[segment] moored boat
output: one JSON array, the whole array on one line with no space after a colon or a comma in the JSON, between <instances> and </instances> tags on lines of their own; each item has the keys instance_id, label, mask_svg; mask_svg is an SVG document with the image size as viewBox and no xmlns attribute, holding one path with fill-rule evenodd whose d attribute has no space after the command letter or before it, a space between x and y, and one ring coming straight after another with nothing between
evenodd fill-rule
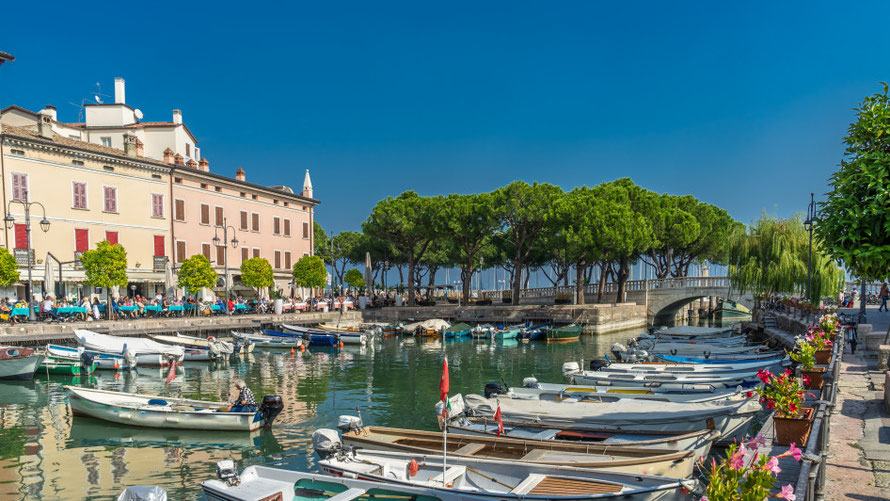
<instances>
[{"instance_id":1,"label":"moored boat","mask_svg":"<svg viewBox=\"0 0 890 501\"><path fill-rule=\"evenodd\" d=\"M182 346L186 351L186 355L185 360L195 360L189 357L189 350L199 350L207 352L208 359L227 359L235 352L235 346L231 343L219 340L214 337L202 338L183 336L178 334L176 335L154 335L150 337L157 341L163 343Z\"/></svg>"},{"instance_id":2,"label":"moored boat","mask_svg":"<svg viewBox=\"0 0 890 501\"><path fill-rule=\"evenodd\" d=\"M237 339L254 344L254 346L262 348L287 349L293 349L298 348L303 345L303 339L299 337L290 338L269 336L232 331L232 336Z\"/></svg>"},{"instance_id":3,"label":"moored boat","mask_svg":"<svg viewBox=\"0 0 890 501\"><path fill-rule=\"evenodd\" d=\"M469 324L463 323L462 322L453 325L450 327L444 330L443 334L445 338L458 337L469 336L472 328Z\"/></svg>"},{"instance_id":4,"label":"moored boat","mask_svg":"<svg viewBox=\"0 0 890 501\"><path fill-rule=\"evenodd\" d=\"M690 392L658 393L654 391L631 387L602 387L578 385L568 385L548 383L538 383L532 387L512 387L508 389L500 387L500 391L496 393L503 397L517 399L563 402L575 401L586 402L613 402L625 399L643 400L651 402L662 402L691 403L731 399L740 400L748 397L735 389L721 389L708 392ZM486 391L492 386L500 386L496 383L486 384Z\"/></svg>"},{"instance_id":5,"label":"moored boat","mask_svg":"<svg viewBox=\"0 0 890 501\"><path fill-rule=\"evenodd\" d=\"M581 325L575 324L556 328L552 328L546 331L546 338L548 342L570 342L579 340L582 329Z\"/></svg>"},{"instance_id":6,"label":"moored boat","mask_svg":"<svg viewBox=\"0 0 890 501\"><path fill-rule=\"evenodd\" d=\"M516 339L521 332L521 328L517 327L510 327L505 329L495 330L492 337L499 340L506 339Z\"/></svg>"},{"instance_id":7,"label":"moored boat","mask_svg":"<svg viewBox=\"0 0 890 501\"><path fill-rule=\"evenodd\" d=\"M183 347L163 344L150 339L101 334L84 329L75 329L74 334L79 344L88 350L109 354L119 354L126 357L127 353L134 355L139 365L160 366L165 366L171 363L179 363L184 359L185 351Z\"/></svg>"},{"instance_id":8,"label":"moored boat","mask_svg":"<svg viewBox=\"0 0 890 501\"><path fill-rule=\"evenodd\" d=\"M138 362L135 356L129 357L119 354L113 354L87 350L83 347L75 347L51 344L46 347L47 355L60 360L75 361L81 361L84 354L92 356L97 365L97 370L124 370L135 369Z\"/></svg>"},{"instance_id":9,"label":"moored boat","mask_svg":"<svg viewBox=\"0 0 890 501\"><path fill-rule=\"evenodd\" d=\"M13 379L22 380L33 379L35 372L44 359L44 355L36 352L29 348L10 346L0 346L0 379Z\"/></svg>"},{"instance_id":10,"label":"moored boat","mask_svg":"<svg viewBox=\"0 0 890 501\"><path fill-rule=\"evenodd\" d=\"M219 412L218 410L229 405L224 402L211 402L160 396L91 389L71 386L64 386L69 393L69 402L74 415L84 415L120 424L156 428L232 431L252 431L271 424L283 407L280 397L273 395L264 396L262 403L256 411L238 412Z\"/></svg>"},{"instance_id":11,"label":"moored boat","mask_svg":"<svg viewBox=\"0 0 890 501\"><path fill-rule=\"evenodd\" d=\"M332 346L342 342L345 344L365 344L367 340L367 335L359 331L341 329L321 328L312 328L286 324L282 324L282 329L288 334L301 335L305 337L309 336L310 345L327 346ZM273 331L267 334L276 335Z\"/></svg>"},{"instance_id":12,"label":"moored boat","mask_svg":"<svg viewBox=\"0 0 890 501\"><path fill-rule=\"evenodd\" d=\"M79 360L75 360L63 359L51 357L47 357L40 365L38 372L41 373L54 375L85 376L91 374L96 370L98 363L95 359L90 360L89 365L85 365L83 361Z\"/></svg>"}]
</instances>

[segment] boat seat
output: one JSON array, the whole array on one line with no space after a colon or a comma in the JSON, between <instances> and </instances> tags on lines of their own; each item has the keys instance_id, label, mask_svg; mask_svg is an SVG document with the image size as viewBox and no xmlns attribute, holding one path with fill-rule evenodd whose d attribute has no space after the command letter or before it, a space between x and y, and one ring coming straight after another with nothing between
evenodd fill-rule
<instances>
[{"instance_id":1,"label":"boat seat","mask_svg":"<svg viewBox=\"0 0 890 501\"><path fill-rule=\"evenodd\" d=\"M479 443L470 443L461 447L454 452L454 454L461 455L471 456L477 453L486 447L485 444Z\"/></svg>"},{"instance_id":2,"label":"boat seat","mask_svg":"<svg viewBox=\"0 0 890 501\"><path fill-rule=\"evenodd\" d=\"M520 459L521 461L536 462L540 460L550 452L546 449L533 449L528 453L521 458Z\"/></svg>"},{"instance_id":3,"label":"boat seat","mask_svg":"<svg viewBox=\"0 0 890 501\"><path fill-rule=\"evenodd\" d=\"M356 488L351 488L347 490L327 499L329 501L348 501L356 499L366 494L368 492L364 489Z\"/></svg>"},{"instance_id":4,"label":"boat seat","mask_svg":"<svg viewBox=\"0 0 890 501\"><path fill-rule=\"evenodd\" d=\"M455 465L448 468L444 473L444 481L445 485L451 484L457 479L465 475L466 471L466 467L461 465ZM443 474L439 474L431 478L428 482L434 485L436 484L443 485Z\"/></svg>"}]
</instances>

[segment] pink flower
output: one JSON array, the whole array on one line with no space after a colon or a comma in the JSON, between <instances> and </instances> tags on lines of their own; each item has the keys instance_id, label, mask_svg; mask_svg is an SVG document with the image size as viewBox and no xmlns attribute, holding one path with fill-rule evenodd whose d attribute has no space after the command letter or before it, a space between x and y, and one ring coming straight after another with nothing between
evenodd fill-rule
<instances>
[{"instance_id":1,"label":"pink flower","mask_svg":"<svg viewBox=\"0 0 890 501\"><path fill-rule=\"evenodd\" d=\"M796 461L800 461L802 453L801 449L797 448L795 444L795 443L792 442L788 451L786 454L792 456L793 456Z\"/></svg>"},{"instance_id":2,"label":"pink flower","mask_svg":"<svg viewBox=\"0 0 890 501\"><path fill-rule=\"evenodd\" d=\"M773 457L765 464L764 469L770 470L773 474L777 474L782 471L778 465L778 461L777 457Z\"/></svg>"},{"instance_id":3,"label":"pink flower","mask_svg":"<svg viewBox=\"0 0 890 501\"><path fill-rule=\"evenodd\" d=\"M756 445L757 446L764 446L766 443L766 438L761 434L759 433L747 443L747 447L754 449Z\"/></svg>"},{"instance_id":4,"label":"pink flower","mask_svg":"<svg viewBox=\"0 0 890 501\"><path fill-rule=\"evenodd\" d=\"M788 501L796 501L796 496L795 496L793 487L789 484L782 487L780 493L776 497L785 499Z\"/></svg>"},{"instance_id":5,"label":"pink flower","mask_svg":"<svg viewBox=\"0 0 890 501\"><path fill-rule=\"evenodd\" d=\"M730 459L730 467L734 470L739 470L744 467L745 459L747 456L747 451L743 448L733 454Z\"/></svg>"}]
</instances>

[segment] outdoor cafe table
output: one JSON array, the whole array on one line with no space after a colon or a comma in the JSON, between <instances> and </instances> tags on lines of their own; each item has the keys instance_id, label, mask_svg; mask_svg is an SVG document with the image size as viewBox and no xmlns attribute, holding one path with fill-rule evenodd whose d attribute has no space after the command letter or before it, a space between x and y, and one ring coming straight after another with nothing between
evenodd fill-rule
<instances>
[{"instance_id":1,"label":"outdoor cafe table","mask_svg":"<svg viewBox=\"0 0 890 501\"><path fill-rule=\"evenodd\" d=\"M83 307L55 307L54 310L56 314L71 314L80 313L87 314L87 308Z\"/></svg>"},{"instance_id":2,"label":"outdoor cafe table","mask_svg":"<svg viewBox=\"0 0 890 501\"><path fill-rule=\"evenodd\" d=\"M19 307L17 308L13 308L10 315L13 316L21 316L28 317L29 315L29 309L26 307Z\"/></svg>"},{"instance_id":3,"label":"outdoor cafe table","mask_svg":"<svg viewBox=\"0 0 890 501\"><path fill-rule=\"evenodd\" d=\"M164 308L160 305L147 305L143 308L146 314L152 313L150 314L156 315L162 312Z\"/></svg>"},{"instance_id":4,"label":"outdoor cafe table","mask_svg":"<svg viewBox=\"0 0 890 501\"><path fill-rule=\"evenodd\" d=\"M247 306L242 304L238 304L234 305L235 312L242 313L246 313L248 310Z\"/></svg>"},{"instance_id":5,"label":"outdoor cafe table","mask_svg":"<svg viewBox=\"0 0 890 501\"><path fill-rule=\"evenodd\" d=\"M138 311L138 306L134 305L129 305L131 306L119 306L119 310L122 312L131 312Z\"/></svg>"},{"instance_id":6,"label":"outdoor cafe table","mask_svg":"<svg viewBox=\"0 0 890 501\"><path fill-rule=\"evenodd\" d=\"M177 315L181 316L185 309L183 305L170 305L168 308L168 312L177 314Z\"/></svg>"},{"instance_id":7,"label":"outdoor cafe table","mask_svg":"<svg viewBox=\"0 0 890 501\"><path fill-rule=\"evenodd\" d=\"M211 311L218 313L222 311L222 309L220 305L214 304L210 306Z\"/></svg>"}]
</instances>

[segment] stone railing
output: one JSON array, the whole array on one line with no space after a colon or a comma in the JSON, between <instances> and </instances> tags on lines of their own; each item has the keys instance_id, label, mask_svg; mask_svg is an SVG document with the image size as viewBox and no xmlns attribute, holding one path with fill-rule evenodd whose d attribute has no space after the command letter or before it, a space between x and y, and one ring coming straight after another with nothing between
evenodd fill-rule
<instances>
[{"instance_id":1,"label":"stone railing","mask_svg":"<svg viewBox=\"0 0 890 501\"><path fill-rule=\"evenodd\" d=\"M688 288L726 288L730 287L729 277L680 277L676 278L636 280L628 280L625 284L626 292L650 290ZM556 286L522 289L520 294L521 298L547 298L562 295L570 297L574 295L576 289L574 285L567 286ZM498 299L503 292L509 294L509 290L505 291L495 290L480 290L480 297ZM584 285L584 294L599 294L598 282ZM610 282L605 284L603 292L605 294L617 292L619 285L615 282Z\"/></svg>"}]
</instances>

